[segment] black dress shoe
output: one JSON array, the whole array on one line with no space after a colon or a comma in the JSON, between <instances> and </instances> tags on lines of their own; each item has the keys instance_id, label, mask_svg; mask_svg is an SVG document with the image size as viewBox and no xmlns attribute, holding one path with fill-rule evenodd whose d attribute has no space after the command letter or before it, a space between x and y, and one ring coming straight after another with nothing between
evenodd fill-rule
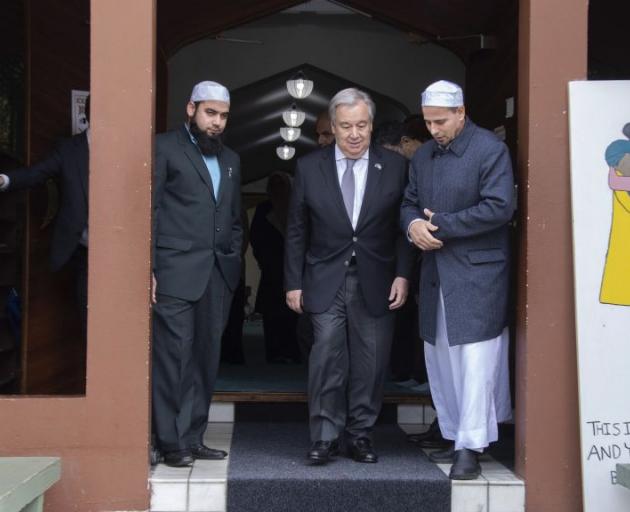
<instances>
[{"instance_id":1,"label":"black dress shoe","mask_svg":"<svg viewBox=\"0 0 630 512\"><path fill-rule=\"evenodd\" d=\"M221 460L226 458L228 454L224 451L210 448L204 445L194 445L190 447L190 450L194 459L209 460Z\"/></svg>"},{"instance_id":2,"label":"black dress shoe","mask_svg":"<svg viewBox=\"0 0 630 512\"><path fill-rule=\"evenodd\" d=\"M329 441L325 441L321 440L314 442L306 457L313 463L316 464L323 464L329 461L331 457L338 455L339 451L339 443L337 439Z\"/></svg>"},{"instance_id":3,"label":"black dress shoe","mask_svg":"<svg viewBox=\"0 0 630 512\"><path fill-rule=\"evenodd\" d=\"M369 463L374 463L378 462L378 458L372 446L371 440L366 438L359 438L349 443L348 448L348 453L351 458L358 462Z\"/></svg>"},{"instance_id":4,"label":"black dress shoe","mask_svg":"<svg viewBox=\"0 0 630 512\"><path fill-rule=\"evenodd\" d=\"M183 450L182 451L166 452L163 454L164 458L164 463L169 466L174 467L186 467L191 466L194 462L192 455L189 451Z\"/></svg>"},{"instance_id":5,"label":"black dress shoe","mask_svg":"<svg viewBox=\"0 0 630 512\"><path fill-rule=\"evenodd\" d=\"M481 473L481 467L478 460L478 452L464 448L463 449L455 451L453 466L451 468L449 478L453 480L473 480L479 477Z\"/></svg>"},{"instance_id":6,"label":"black dress shoe","mask_svg":"<svg viewBox=\"0 0 630 512\"><path fill-rule=\"evenodd\" d=\"M153 444L151 444L150 453L150 462L151 466L154 466L163 461L163 457L161 451Z\"/></svg>"},{"instance_id":7,"label":"black dress shoe","mask_svg":"<svg viewBox=\"0 0 630 512\"><path fill-rule=\"evenodd\" d=\"M451 442L447 448L433 452L429 454L429 460L435 463L452 463L453 461L455 452L454 447L454 443Z\"/></svg>"},{"instance_id":8,"label":"black dress shoe","mask_svg":"<svg viewBox=\"0 0 630 512\"><path fill-rule=\"evenodd\" d=\"M417 434L410 434L407 436L407 440L412 443L417 445L422 448L440 448L447 447L451 442L442 437L437 419L436 418L425 432Z\"/></svg>"}]
</instances>

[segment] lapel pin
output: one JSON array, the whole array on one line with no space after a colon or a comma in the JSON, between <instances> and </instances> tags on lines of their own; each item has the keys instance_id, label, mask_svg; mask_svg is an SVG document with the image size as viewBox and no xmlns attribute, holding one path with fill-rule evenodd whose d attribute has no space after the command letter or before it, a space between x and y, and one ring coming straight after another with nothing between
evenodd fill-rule
<instances>
[{"instance_id":1,"label":"lapel pin","mask_svg":"<svg viewBox=\"0 0 630 512\"><path fill-rule=\"evenodd\" d=\"M376 163L375 162L374 167L380 170L382 169L382 165L380 163Z\"/></svg>"},{"instance_id":2,"label":"lapel pin","mask_svg":"<svg viewBox=\"0 0 630 512\"><path fill-rule=\"evenodd\" d=\"M228 176L231 180L232 174L232 169L230 166L228 169Z\"/></svg>"}]
</instances>

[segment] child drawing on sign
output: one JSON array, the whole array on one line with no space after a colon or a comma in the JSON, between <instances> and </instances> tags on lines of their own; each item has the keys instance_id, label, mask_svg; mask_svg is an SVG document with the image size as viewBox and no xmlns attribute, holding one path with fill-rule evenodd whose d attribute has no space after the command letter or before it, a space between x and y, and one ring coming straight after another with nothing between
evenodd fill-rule
<instances>
[{"instance_id":1,"label":"child drawing on sign","mask_svg":"<svg viewBox=\"0 0 630 512\"><path fill-rule=\"evenodd\" d=\"M623 127L623 132L627 139L614 140L607 148L605 154L605 158L609 168L609 186L613 192L613 208L611 228L608 249L602 282L600 297L600 303L626 306L630 306L630 139L630 122Z\"/></svg>"}]
</instances>

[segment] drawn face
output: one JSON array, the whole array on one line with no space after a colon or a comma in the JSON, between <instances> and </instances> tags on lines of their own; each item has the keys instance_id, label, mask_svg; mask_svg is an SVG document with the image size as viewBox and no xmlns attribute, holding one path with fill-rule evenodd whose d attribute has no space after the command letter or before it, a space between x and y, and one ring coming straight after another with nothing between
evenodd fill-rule
<instances>
[{"instance_id":1,"label":"drawn face","mask_svg":"<svg viewBox=\"0 0 630 512\"><path fill-rule=\"evenodd\" d=\"M364 101L359 101L354 105L341 105L337 107L335 114L336 118L332 126L333 131L337 145L346 157L355 159L363 155L368 148L370 144L372 129L372 122L369 115L368 105Z\"/></svg>"},{"instance_id":2,"label":"drawn face","mask_svg":"<svg viewBox=\"0 0 630 512\"><path fill-rule=\"evenodd\" d=\"M422 112L426 126L434 140L441 146L447 146L463 129L465 122L465 111L464 107L453 108L445 107L423 107Z\"/></svg>"}]
</instances>

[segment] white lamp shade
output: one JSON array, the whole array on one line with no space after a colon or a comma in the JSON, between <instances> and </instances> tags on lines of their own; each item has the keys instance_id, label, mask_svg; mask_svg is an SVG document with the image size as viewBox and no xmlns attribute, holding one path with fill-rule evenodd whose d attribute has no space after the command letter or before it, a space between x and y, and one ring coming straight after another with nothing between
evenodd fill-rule
<instances>
[{"instance_id":1,"label":"white lamp shade","mask_svg":"<svg viewBox=\"0 0 630 512\"><path fill-rule=\"evenodd\" d=\"M309 80L302 77L298 77L298 78L290 80L286 82L287 89L290 95L295 98L300 99L305 98L310 95L313 89L313 82Z\"/></svg>"},{"instance_id":2,"label":"white lamp shade","mask_svg":"<svg viewBox=\"0 0 630 512\"><path fill-rule=\"evenodd\" d=\"M280 130L280 134L283 139L288 142L292 142L296 140L300 137L301 132L300 128L286 127L282 127Z\"/></svg>"},{"instance_id":3,"label":"white lamp shade","mask_svg":"<svg viewBox=\"0 0 630 512\"><path fill-rule=\"evenodd\" d=\"M282 113L282 117L284 121L287 126L295 128L301 126L305 120L305 113L297 109L298 108L294 105L288 110Z\"/></svg>"},{"instance_id":4,"label":"white lamp shade","mask_svg":"<svg viewBox=\"0 0 630 512\"><path fill-rule=\"evenodd\" d=\"M290 160L295 154L295 148L291 146L289 146L285 144L276 148L276 152L279 158L283 160Z\"/></svg>"}]
</instances>

